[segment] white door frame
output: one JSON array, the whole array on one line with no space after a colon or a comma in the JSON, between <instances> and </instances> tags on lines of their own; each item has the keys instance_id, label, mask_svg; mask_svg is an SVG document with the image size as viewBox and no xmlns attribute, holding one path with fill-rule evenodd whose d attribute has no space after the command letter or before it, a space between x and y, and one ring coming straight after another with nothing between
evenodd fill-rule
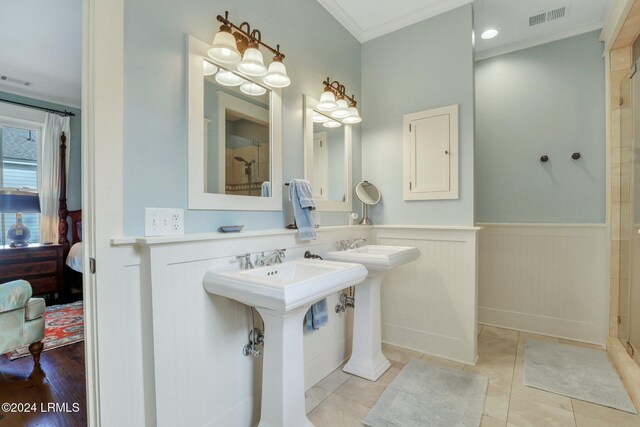
<instances>
[{"instance_id":1,"label":"white door frame","mask_svg":"<svg viewBox=\"0 0 640 427\"><path fill-rule=\"evenodd\" d=\"M120 349L103 340L110 338L104 332L109 322L105 308L114 303L114 296L109 294L109 285L122 275L113 249L110 244L110 238L122 235L123 213L123 100L124 0L83 0L82 111L82 171L83 248L85 339L87 415L88 426L110 425L117 411L112 402L115 392L119 391L117 373L110 370L118 359ZM89 258L97 259L97 274L90 274Z\"/></svg>"}]
</instances>

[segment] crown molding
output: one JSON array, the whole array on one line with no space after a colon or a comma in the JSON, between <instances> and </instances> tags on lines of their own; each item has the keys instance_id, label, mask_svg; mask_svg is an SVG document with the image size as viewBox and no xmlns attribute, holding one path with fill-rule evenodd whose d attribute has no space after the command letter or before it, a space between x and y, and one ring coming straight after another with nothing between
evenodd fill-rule
<instances>
[{"instance_id":1,"label":"crown molding","mask_svg":"<svg viewBox=\"0 0 640 427\"><path fill-rule=\"evenodd\" d=\"M602 28L602 23L598 21L593 21L593 22L566 30L562 32L545 37L532 40L525 40L504 45L493 48L475 52L475 61L478 61L524 49L541 45L568 38L589 32L598 30Z\"/></svg>"},{"instance_id":2,"label":"crown molding","mask_svg":"<svg viewBox=\"0 0 640 427\"><path fill-rule=\"evenodd\" d=\"M441 0L436 3L428 5L399 17L391 19L368 30L363 29L342 7L337 0L318 0L319 3L361 43L365 42L411 25L468 4L474 0Z\"/></svg>"}]
</instances>

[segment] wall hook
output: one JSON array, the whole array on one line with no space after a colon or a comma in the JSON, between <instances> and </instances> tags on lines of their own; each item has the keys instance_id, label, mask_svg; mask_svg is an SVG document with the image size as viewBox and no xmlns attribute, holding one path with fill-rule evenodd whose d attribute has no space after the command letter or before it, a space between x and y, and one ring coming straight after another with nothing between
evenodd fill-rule
<instances>
[{"instance_id":1,"label":"wall hook","mask_svg":"<svg viewBox=\"0 0 640 427\"><path fill-rule=\"evenodd\" d=\"M571 158L574 160L578 160L582 157L581 156L580 152L574 152L573 154L572 152Z\"/></svg>"},{"instance_id":2,"label":"wall hook","mask_svg":"<svg viewBox=\"0 0 640 427\"><path fill-rule=\"evenodd\" d=\"M548 162L549 158L548 155L543 155L540 157L540 161L543 163L544 163Z\"/></svg>"}]
</instances>

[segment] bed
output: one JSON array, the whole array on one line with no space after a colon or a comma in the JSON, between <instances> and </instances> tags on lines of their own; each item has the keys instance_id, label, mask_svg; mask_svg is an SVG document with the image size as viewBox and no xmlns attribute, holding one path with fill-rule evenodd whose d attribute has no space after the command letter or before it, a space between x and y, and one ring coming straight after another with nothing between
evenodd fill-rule
<instances>
[{"instance_id":1,"label":"bed","mask_svg":"<svg viewBox=\"0 0 640 427\"><path fill-rule=\"evenodd\" d=\"M63 287L61 298L68 301L73 301L82 299L83 280L82 267L82 210L77 210L69 211L67 207L66 187L67 177L64 165L66 164L66 137L63 133L60 138L60 189L58 214L59 220L58 226L59 238L58 243L63 246L64 260ZM71 229L71 241L67 238Z\"/></svg>"}]
</instances>

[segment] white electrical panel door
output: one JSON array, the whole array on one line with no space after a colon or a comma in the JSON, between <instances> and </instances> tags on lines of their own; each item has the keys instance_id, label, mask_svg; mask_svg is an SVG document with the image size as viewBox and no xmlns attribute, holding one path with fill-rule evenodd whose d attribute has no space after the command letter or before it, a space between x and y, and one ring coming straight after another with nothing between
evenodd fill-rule
<instances>
[{"instance_id":1,"label":"white electrical panel door","mask_svg":"<svg viewBox=\"0 0 640 427\"><path fill-rule=\"evenodd\" d=\"M415 200L452 199L458 198L458 109L456 105L406 115L404 119L405 130L404 143L404 200Z\"/></svg>"}]
</instances>

